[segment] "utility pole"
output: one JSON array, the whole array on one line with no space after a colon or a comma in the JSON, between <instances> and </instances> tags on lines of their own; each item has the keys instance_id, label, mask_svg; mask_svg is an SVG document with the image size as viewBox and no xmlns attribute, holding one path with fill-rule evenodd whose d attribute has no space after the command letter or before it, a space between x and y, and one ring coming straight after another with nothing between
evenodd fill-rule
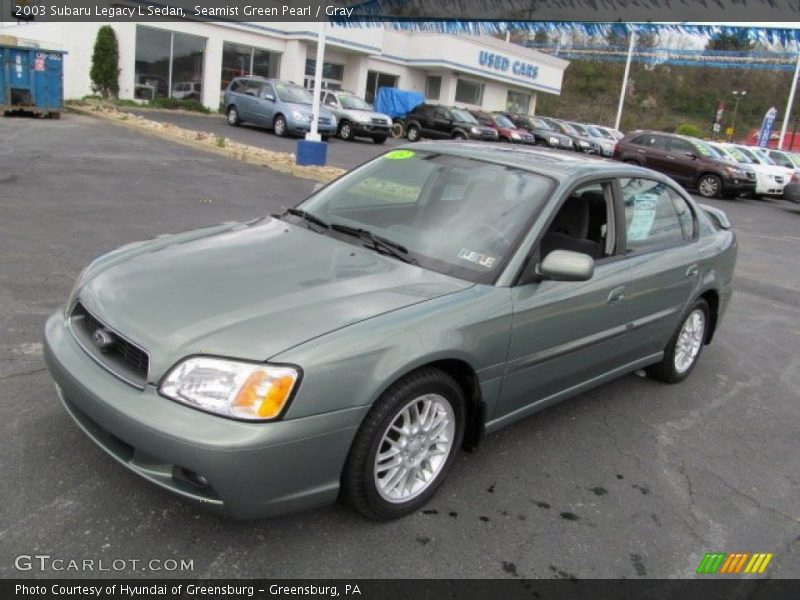
<instances>
[{"instance_id":1,"label":"utility pole","mask_svg":"<svg viewBox=\"0 0 800 600\"><path fill-rule=\"evenodd\" d=\"M619 130L620 128L621 119L626 92L632 58L635 42L636 35L635 31L632 27L630 30L630 40L623 81L618 108L615 124L615 129Z\"/></svg>"},{"instance_id":2,"label":"utility pole","mask_svg":"<svg viewBox=\"0 0 800 600\"><path fill-rule=\"evenodd\" d=\"M731 142L733 137L735 134L735 126L738 109L738 105L740 100L748 93L745 89L740 91L736 90L731 92L735 99L735 103L731 126L731 132L728 137L728 142Z\"/></svg>"},{"instance_id":3,"label":"utility pole","mask_svg":"<svg viewBox=\"0 0 800 600\"><path fill-rule=\"evenodd\" d=\"M789 97L784 115L782 126L779 139L777 146L778 150L782 150L785 135L788 124L796 90L798 76L800 73L800 51L798 51L797 59Z\"/></svg>"}]
</instances>

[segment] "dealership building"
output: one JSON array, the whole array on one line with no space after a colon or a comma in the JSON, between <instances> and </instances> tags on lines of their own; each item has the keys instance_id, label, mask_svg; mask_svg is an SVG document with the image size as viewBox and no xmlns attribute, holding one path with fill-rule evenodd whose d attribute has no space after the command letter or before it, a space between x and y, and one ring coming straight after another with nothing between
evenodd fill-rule
<instances>
[{"instance_id":1,"label":"dealership building","mask_svg":"<svg viewBox=\"0 0 800 600\"><path fill-rule=\"evenodd\" d=\"M497 110L534 113L538 93L559 94L567 61L494 38L397 31L381 27L341 27L327 25L323 87L350 90L372 101L379 87L389 86L422 92L429 102ZM187 22L151 23L120 22L111 24L117 34L120 51L120 98L146 100L155 97L195 98L211 109L219 108L222 90L234 76L252 75L289 80L309 87L313 85L318 23L207 22ZM94 42L101 23L59 23L33 22L0 26L0 32L16 36L21 43L66 51L64 80L66 98L78 98L92 93L89 73Z\"/></svg>"}]
</instances>

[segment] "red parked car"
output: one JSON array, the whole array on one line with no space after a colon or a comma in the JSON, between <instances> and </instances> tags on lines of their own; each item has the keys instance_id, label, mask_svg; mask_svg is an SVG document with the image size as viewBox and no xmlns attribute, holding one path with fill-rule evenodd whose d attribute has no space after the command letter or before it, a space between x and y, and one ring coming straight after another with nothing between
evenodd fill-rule
<instances>
[{"instance_id":1,"label":"red parked car","mask_svg":"<svg viewBox=\"0 0 800 600\"><path fill-rule=\"evenodd\" d=\"M517 128L509 118L501 114L494 114L477 110L468 110L478 121L482 125L491 128L498 132L499 141L514 143L535 144L535 139L532 134L522 129Z\"/></svg>"}]
</instances>

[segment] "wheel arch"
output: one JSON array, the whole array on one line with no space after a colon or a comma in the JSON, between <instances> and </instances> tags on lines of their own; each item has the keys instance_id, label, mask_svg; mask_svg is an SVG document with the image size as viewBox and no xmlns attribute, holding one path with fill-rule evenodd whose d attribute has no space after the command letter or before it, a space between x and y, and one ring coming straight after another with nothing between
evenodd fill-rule
<instances>
[{"instance_id":1,"label":"wheel arch","mask_svg":"<svg viewBox=\"0 0 800 600\"><path fill-rule=\"evenodd\" d=\"M720 294L715 288L709 288L698 295L697 299L704 299L708 305L709 309L709 325L706 332L704 343L707 345L711 343L716 329L719 318L720 300Z\"/></svg>"},{"instance_id":2,"label":"wheel arch","mask_svg":"<svg viewBox=\"0 0 800 600\"><path fill-rule=\"evenodd\" d=\"M703 177L711 175L719 179L721 187L723 184L723 176L719 173L709 169L707 169L700 172L695 179L695 185L699 184Z\"/></svg>"},{"instance_id":3,"label":"wheel arch","mask_svg":"<svg viewBox=\"0 0 800 600\"><path fill-rule=\"evenodd\" d=\"M430 357L426 360L411 364L395 372L392 377L388 378L373 400L373 404L395 383L405 377L421 369L430 368L438 369L451 377L457 382L463 393L465 399L466 417L464 439L461 448L470 451L476 450L483 437L486 418L486 408L481 389L479 376L473 366L463 357L450 356Z\"/></svg>"}]
</instances>

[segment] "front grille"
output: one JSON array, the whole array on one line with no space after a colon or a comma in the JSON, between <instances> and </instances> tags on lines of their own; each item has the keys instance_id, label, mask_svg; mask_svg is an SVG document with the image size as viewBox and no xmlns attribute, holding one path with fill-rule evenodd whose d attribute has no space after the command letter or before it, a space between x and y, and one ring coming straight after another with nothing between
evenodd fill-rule
<instances>
[{"instance_id":1,"label":"front grille","mask_svg":"<svg viewBox=\"0 0 800 600\"><path fill-rule=\"evenodd\" d=\"M780 184L783 183L784 179L782 176L775 176L774 178L776 183Z\"/></svg>"},{"instance_id":2,"label":"front grille","mask_svg":"<svg viewBox=\"0 0 800 600\"><path fill-rule=\"evenodd\" d=\"M139 388L143 388L147 380L149 365L149 356L146 351L121 335L108 327L86 310L81 303L77 303L70 316L70 326L74 336L82 347L93 359L110 372L124 381ZM105 335L106 344L102 350L96 338L97 331Z\"/></svg>"},{"instance_id":3,"label":"front grille","mask_svg":"<svg viewBox=\"0 0 800 600\"><path fill-rule=\"evenodd\" d=\"M371 118L371 123L374 125L384 126L388 126L389 124L388 120L377 118Z\"/></svg>"}]
</instances>

